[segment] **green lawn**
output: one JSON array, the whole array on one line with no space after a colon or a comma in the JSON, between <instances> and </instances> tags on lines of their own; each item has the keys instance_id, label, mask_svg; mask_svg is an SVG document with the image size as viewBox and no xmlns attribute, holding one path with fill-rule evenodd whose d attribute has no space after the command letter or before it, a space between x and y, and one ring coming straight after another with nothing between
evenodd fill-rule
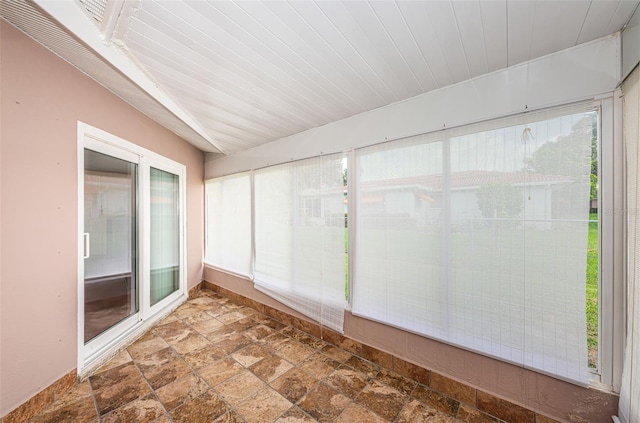
<instances>
[{"instance_id":1,"label":"green lawn","mask_svg":"<svg viewBox=\"0 0 640 423\"><path fill-rule=\"evenodd\" d=\"M348 251L349 253L348 246L348 228L344 228L344 235L345 257L345 300L349 301L349 268Z\"/></svg>"},{"instance_id":2,"label":"green lawn","mask_svg":"<svg viewBox=\"0 0 640 423\"><path fill-rule=\"evenodd\" d=\"M588 346L589 366L593 368L597 367L598 341L598 222L597 224L598 217L597 213L592 213L590 216L591 223L589 225L588 248L587 252L586 287L587 338Z\"/></svg>"}]
</instances>

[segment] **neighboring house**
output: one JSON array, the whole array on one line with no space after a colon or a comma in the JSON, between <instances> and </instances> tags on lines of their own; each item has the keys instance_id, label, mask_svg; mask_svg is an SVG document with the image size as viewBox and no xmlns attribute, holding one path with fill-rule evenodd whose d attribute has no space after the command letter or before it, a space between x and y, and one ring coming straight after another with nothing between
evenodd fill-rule
<instances>
[{"instance_id":1,"label":"neighboring house","mask_svg":"<svg viewBox=\"0 0 640 423\"><path fill-rule=\"evenodd\" d=\"M451 188L450 208L451 224L455 225L485 219L511 219L529 223L541 223L554 218L554 208L558 214L559 206L553 207L554 197L558 197L556 188L571 182L566 176L522 172L466 171L452 173L448 182ZM363 184L362 203L365 207L361 212L367 215L414 219L419 226L441 224L441 213L443 206L442 187L443 175L427 175L418 177L399 178L386 181L384 185L378 184L374 181L368 181ZM508 215L495 210L482 210L481 195L495 195L503 196L505 200L515 204L514 210Z\"/></svg>"}]
</instances>

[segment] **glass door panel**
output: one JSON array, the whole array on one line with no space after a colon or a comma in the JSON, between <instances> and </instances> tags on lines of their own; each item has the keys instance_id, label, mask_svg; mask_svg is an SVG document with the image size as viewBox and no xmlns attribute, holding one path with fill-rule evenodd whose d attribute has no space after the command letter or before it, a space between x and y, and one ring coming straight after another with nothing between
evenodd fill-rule
<instances>
[{"instance_id":1,"label":"glass door panel","mask_svg":"<svg viewBox=\"0 0 640 423\"><path fill-rule=\"evenodd\" d=\"M124 320L138 312L138 285L136 252L137 246L137 164L108 155L84 149L84 235L85 239L84 264L84 343L88 342Z\"/></svg>"},{"instance_id":2,"label":"glass door panel","mask_svg":"<svg viewBox=\"0 0 640 423\"><path fill-rule=\"evenodd\" d=\"M153 306L180 288L180 230L179 176L171 173L151 167L150 172L150 305Z\"/></svg>"}]
</instances>

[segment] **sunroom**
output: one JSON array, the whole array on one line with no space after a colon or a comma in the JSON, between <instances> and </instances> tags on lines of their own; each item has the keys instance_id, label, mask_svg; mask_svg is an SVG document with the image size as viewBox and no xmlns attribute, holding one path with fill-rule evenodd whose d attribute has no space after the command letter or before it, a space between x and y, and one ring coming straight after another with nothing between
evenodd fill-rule
<instances>
[{"instance_id":1,"label":"sunroom","mask_svg":"<svg viewBox=\"0 0 640 423\"><path fill-rule=\"evenodd\" d=\"M1 200L0 423L24 421L376 421L640 422L640 247L638 236L640 137L640 1L524 1L209 1L5 0L0 3Z\"/></svg>"}]
</instances>

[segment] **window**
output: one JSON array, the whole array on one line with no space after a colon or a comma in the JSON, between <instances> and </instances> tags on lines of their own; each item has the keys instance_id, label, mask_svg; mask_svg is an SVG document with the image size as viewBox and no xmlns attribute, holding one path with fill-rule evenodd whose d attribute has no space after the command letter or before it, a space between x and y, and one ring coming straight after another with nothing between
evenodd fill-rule
<instances>
[{"instance_id":1,"label":"window","mask_svg":"<svg viewBox=\"0 0 640 423\"><path fill-rule=\"evenodd\" d=\"M615 390L619 385L624 329L623 311L624 233L624 196L620 195L622 175L620 140L614 137L613 97L593 102L540 111L361 148L349 154L350 177L349 198L350 227L345 229L346 156L332 155L285 164L207 182L208 228L228 228L225 235L209 236L207 257L212 257L212 248L229 249L242 238L245 264L250 262L249 246L254 236L254 280L256 288L334 329L341 330L344 300L350 297L352 313L577 383L600 382ZM244 209L243 230L238 229L219 211L225 210L235 217ZM242 189L228 183L235 177L246 179ZM248 210L254 196L253 230ZM218 196L210 194L221 189L230 193ZM234 194L241 193L243 199L237 204ZM342 234L342 252L336 242ZM230 271L231 265L218 265Z\"/></svg>"},{"instance_id":2,"label":"window","mask_svg":"<svg viewBox=\"0 0 640 423\"><path fill-rule=\"evenodd\" d=\"M242 173L206 181L206 213L207 217L206 230L206 253L205 262L210 265L226 271L250 278L252 274L252 268L251 183L251 173Z\"/></svg>"},{"instance_id":3,"label":"window","mask_svg":"<svg viewBox=\"0 0 640 423\"><path fill-rule=\"evenodd\" d=\"M180 256L180 226L179 177L175 174L151 167L150 172L150 254L150 286L151 290L150 303L152 307L179 288Z\"/></svg>"},{"instance_id":4,"label":"window","mask_svg":"<svg viewBox=\"0 0 640 423\"><path fill-rule=\"evenodd\" d=\"M344 286L345 265L344 230L343 155L330 155L262 169L255 172L255 265L254 280L256 288L332 329L342 332L345 305Z\"/></svg>"},{"instance_id":5,"label":"window","mask_svg":"<svg viewBox=\"0 0 640 423\"><path fill-rule=\"evenodd\" d=\"M592 137L597 116L591 104L538 112L356 150L356 218L353 299L353 313L582 384L588 381L585 297Z\"/></svg>"}]
</instances>

